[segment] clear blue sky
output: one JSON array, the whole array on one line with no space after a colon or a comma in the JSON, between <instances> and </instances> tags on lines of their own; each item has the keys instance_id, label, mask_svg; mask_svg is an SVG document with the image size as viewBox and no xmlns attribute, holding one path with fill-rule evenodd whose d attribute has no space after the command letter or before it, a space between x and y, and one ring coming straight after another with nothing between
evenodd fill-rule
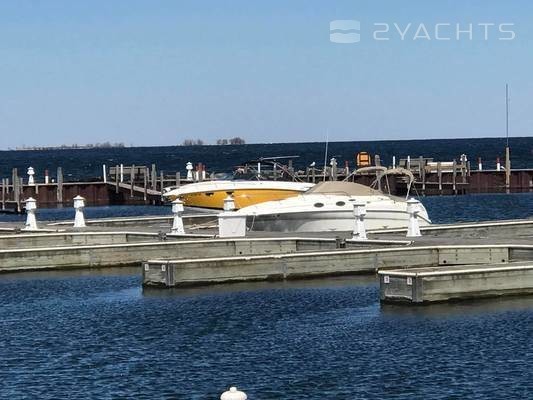
<instances>
[{"instance_id":1,"label":"clear blue sky","mask_svg":"<svg viewBox=\"0 0 533 400\"><path fill-rule=\"evenodd\" d=\"M321 141L329 128L330 140L355 140L500 136L505 130L504 86L507 81L511 88L511 133L515 136L533 135L533 1L263 1L164 1L160 0L54 1L3 0L0 4L0 148L28 145L47 145L117 141L138 145L168 145L181 143L184 138L201 138L210 143L220 137L241 136L250 142ZM474 26L473 40L436 41L432 30L436 23L465 24L514 22L515 40L502 42L496 25L484 41L483 32ZM360 43L338 44L330 42L329 21L340 19L360 20ZM434 39L413 40L414 27L402 42L392 24L396 23L403 29L409 22L416 28L422 22ZM389 41L375 41L372 37L375 22L390 23Z\"/></svg>"}]
</instances>

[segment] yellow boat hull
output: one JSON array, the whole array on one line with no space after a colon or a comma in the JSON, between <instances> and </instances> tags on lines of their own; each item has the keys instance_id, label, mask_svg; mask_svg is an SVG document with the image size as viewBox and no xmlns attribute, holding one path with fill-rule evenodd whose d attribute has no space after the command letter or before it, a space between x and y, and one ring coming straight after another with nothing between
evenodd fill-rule
<instances>
[{"instance_id":1,"label":"yellow boat hull","mask_svg":"<svg viewBox=\"0 0 533 400\"><path fill-rule=\"evenodd\" d=\"M236 189L233 191L200 192L180 195L179 197L185 206L194 207L216 209L223 209L224 200L228 195L232 195L237 209L269 201L281 200L301 194L301 191L291 190L267 189ZM172 201L177 198L168 197Z\"/></svg>"}]
</instances>

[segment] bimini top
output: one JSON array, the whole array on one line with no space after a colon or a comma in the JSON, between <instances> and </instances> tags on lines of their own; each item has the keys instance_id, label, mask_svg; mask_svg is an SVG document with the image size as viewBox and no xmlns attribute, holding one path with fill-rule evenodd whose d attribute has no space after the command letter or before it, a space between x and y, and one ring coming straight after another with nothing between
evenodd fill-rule
<instances>
[{"instance_id":1,"label":"bimini top","mask_svg":"<svg viewBox=\"0 0 533 400\"><path fill-rule=\"evenodd\" d=\"M352 196L364 196L383 195L383 193L379 191L358 183L339 181L326 181L317 184L306 192L304 194L334 194Z\"/></svg>"}]
</instances>

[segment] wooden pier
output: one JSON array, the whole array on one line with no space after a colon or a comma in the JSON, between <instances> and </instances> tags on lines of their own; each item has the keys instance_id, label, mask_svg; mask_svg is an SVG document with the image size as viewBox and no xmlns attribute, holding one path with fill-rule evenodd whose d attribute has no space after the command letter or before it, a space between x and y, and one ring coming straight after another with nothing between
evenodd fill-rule
<instances>
[{"instance_id":1,"label":"wooden pier","mask_svg":"<svg viewBox=\"0 0 533 400\"><path fill-rule=\"evenodd\" d=\"M72 204L72 199L79 194L85 198L88 205L117 205L162 204L161 194L164 188L175 187L201 180L211 180L211 174L205 174L200 164L193 173L192 178L186 179L188 173L158 171L155 164L149 166L125 166L120 164L109 168L103 166L102 176L82 181L65 181L63 168L58 167L54 178L46 176L44 180L36 178L32 184L28 178L22 179L18 170L14 168L10 177L1 179L0 210L4 212L23 212L25 199L31 197L37 200L39 207L59 207ZM533 169L506 170L472 170L469 162L435 162L430 158L421 157L413 160L400 160L399 165L408 170L414 175L415 180L410 192L413 195L454 195L474 193L500 193L533 192ZM382 172L366 172L353 175L349 164L342 168L333 165L324 171L310 166L304 170L295 170L289 165L292 179L316 183L325 180L341 180L347 178L352 181L369 186L376 181ZM396 195L406 195L408 188L405 175L392 173L378 185L384 192ZM374 165L381 167L380 157L376 155ZM273 177L273 179L281 178L282 173Z\"/></svg>"}]
</instances>

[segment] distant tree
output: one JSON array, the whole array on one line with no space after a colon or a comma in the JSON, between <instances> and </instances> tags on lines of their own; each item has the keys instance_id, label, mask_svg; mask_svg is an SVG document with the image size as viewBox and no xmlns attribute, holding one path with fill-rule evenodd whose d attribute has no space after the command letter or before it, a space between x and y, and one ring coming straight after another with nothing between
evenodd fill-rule
<instances>
[{"instance_id":1,"label":"distant tree","mask_svg":"<svg viewBox=\"0 0 533 400\"><path fill-rule=\"evenodd\" d=\"M203 140L199 139L194 140L192 139L185 139L182 144L184 146L199 146L204 145L204 144Z\"/></svg>"},{"instance_id":2,"label":"distant tree","mask_svg":"<svg viewBox=\"0 0 533 400\"><path fill-rule=\"evenodd\" d=\"M233 145L241 145L245 144L245 140L239 137L236 137L229 139L229 143Z\"/></svg>"}]
</instances>

